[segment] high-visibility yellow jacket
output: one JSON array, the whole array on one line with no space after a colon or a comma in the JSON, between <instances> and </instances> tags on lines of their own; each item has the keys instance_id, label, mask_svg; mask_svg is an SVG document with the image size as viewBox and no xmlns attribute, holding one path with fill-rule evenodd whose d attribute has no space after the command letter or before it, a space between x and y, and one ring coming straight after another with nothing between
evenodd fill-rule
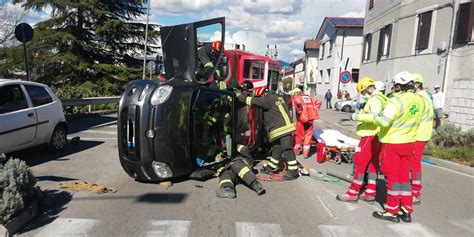
<instances>
[{"instance_id":1,"label":"high-visibility yellow jacket","mask_svg":"<svg viewBox=\"0 0 474 237\"><path fill-rule=\"evenodd\" d=\"M418 141L428 141L431 139L433 127L434 109L433 103L430 97L426 91L422 90L417 92L417 96L418 95L423 99L425 107L422 113L422 116L419 128L418 127L416 139Z\"/></svg>"},{"instance_id":2,"label":"high-visibility yellow jacket","mask_svg":"<svg viewBox=\"0 0 474 237\"><path fill-rule=\"evenodd\" d=\"M387 102L381 114L377 115L367 114L359 117L359 121L370 122L374 122L376 126L380 126L380 130L378 134L379 141L382 143L399 144L411 143L416 141L417 131L421 121L422 113L424 109L424 103L421 97L412 92L401 92L393 95Z\"/></svg>"},{"instance_id":3,"label":"high-visibility yellow jacket","mask_svg":"<svg viewBox=\"0 0 474 237\"><path fill-rule=\"evenodd\" d=\"M378 126L377 126L372 122L364 122L359 120L359 115L370 114L374 115L379 114L382 110L387 100L387 97L378 91L376 91L369 97L364 107L360 110L358 114L353 114L353 120L358 121L356 129L356 134L360 137L373 136L377 134L379 130Z\"/></svg>"}]
</instances>

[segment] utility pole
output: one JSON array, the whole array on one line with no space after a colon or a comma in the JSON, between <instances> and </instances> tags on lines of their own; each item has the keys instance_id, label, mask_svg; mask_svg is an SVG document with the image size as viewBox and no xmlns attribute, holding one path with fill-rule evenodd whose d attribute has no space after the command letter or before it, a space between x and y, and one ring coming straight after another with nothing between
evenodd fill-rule
<instances>
[{"instance_id":1,"label":"utility pole","mask_svg":"<svg viewBox=\"0 0 474 237\"><path fill-rule=\"evenodd\" d=\"M346 33L346 29L344 29L343 32L342 44L341 51L341 55L339 68L339 72L338 76L339 78L339 76L342 72L342 66L341 66L343 58L344 48L344 42ZM339 79L338 77L338 92L337 90L338 93L340 89L340 83L341 83Z\"/></svg>"},{"instance_id":2,"label":"utility pole","mask_svg":"<svg viewBox=\"0 0 474 237\"><path fill-rule=\"evenodd\" d=\"M304 63L303 68L304 66L303 86L303 91L306 95L307 91L307 78L308 62L308 57L306 53L305 54Z\"/></svg>"},{"instance_id":3,"label":"utility pole","mask_svg":"<svg viewBox=\"0 0 474 237\"><path fill-rule=\"evenodd\" d=\"M147 54L147 50L148 32L149 18L150 4L151 0L148 0L147 5L147 11L146 22L145 35L144 52L143 68L143 72L142 79L145 80L146 78L146 70Z\"/></svg>"}]
</instances>

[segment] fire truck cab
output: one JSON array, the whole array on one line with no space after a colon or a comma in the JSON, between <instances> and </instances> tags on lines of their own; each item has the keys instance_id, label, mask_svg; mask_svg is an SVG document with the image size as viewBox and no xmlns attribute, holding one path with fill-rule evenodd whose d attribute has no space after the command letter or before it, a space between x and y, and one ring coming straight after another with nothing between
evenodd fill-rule
<instances>
[{"instance_id":1,"label":"fire truck cab","mask_svg":"<svg viewBox=\"0 0 474 237\"><path fill-rule=\"evenodd\" d=\"M233 90L245 80L253 81L257 89L276 89L278 78L278 63L265 57L238 50L221 50L211 56L213 67L211 74L207 78L202 78L202 64L198 56L198 51L214 40L220 40L224 46L225 18L217 18L209 20L174 26L161 27L161 33L163 56L163 63L166 73L166 80L139 80L131 82L122 94L118 111L118 146L120 163L127 174L137 180L148 181L157 181L182 176L199 179L213 174L216 169L224 165L236 155L237 144L247 145L256 153L264 142L265 136L262 125L262 111L239 103ZM222 90L211 86L216 80L224 81L229 88Z\"/></svg>"}]
</instances>

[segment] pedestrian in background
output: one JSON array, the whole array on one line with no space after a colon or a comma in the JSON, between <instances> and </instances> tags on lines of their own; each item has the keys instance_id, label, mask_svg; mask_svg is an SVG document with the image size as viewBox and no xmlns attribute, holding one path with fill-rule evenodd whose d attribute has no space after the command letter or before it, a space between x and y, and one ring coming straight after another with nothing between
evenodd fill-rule
<instances>
[{"instance_id":1,"label":"pedestrian in background","mask_svg":"<svg viewBox=\"0 0 474 237\"><path fill-rule=\"evenodd\" d=\"M326 93L324 99L325 97L326 105L326 109L332 109L331 101L332 99L332 94L330 89L328 89L328 91Z\"/></svg>"},{"instance_id":2,"label":"pedestrian in background","mask_svg":"<svg viewBox=\"0 0 474 237\"><path fill-rule=\"evenodd\" d=\"M433 95L430 90L429 87L425 87L425 90L426 92L429 96L432 101L433 99Z\"/></svg>"},{"instance_id":3,"label":"pedestrian in background","mask_svg":"<svg viewBox=\"0 0 474 237\"><path fill-rule=\"evenodd\" d=\"M443 92L442 93L439 85L435 85L435 92L433 95L433 102L435 117L435 128L437 128L442 125L443 114L443 110L445 102L445 96Z\"/></svg>"}]
</instances>

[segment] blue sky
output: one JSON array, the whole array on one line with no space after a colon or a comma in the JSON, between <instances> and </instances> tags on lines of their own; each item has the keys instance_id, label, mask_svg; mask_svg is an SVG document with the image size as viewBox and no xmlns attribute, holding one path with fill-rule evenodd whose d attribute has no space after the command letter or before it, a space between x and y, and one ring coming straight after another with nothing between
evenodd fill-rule
<instances>
[{"instance_id":1,"label":"blue sky","mask_svg":"<svg viewBox=\"0 0 474 237\"><path fill-rule=\"evenodd\" d=\"M234 43L245 44L248 51L261 54L265 53L267 44L278 45L279 51L279 59L290 61L303 55L303 44L306 39L314 38L325 16L339 16L364 17L366 0L242 0L238 1L226 0L151 0L151 22L166 25L179 24L218 17L226 16L226 43ZM31 13L29 21L37 21L47 17L45 13Z\"/></svg>"}]
</instances>

